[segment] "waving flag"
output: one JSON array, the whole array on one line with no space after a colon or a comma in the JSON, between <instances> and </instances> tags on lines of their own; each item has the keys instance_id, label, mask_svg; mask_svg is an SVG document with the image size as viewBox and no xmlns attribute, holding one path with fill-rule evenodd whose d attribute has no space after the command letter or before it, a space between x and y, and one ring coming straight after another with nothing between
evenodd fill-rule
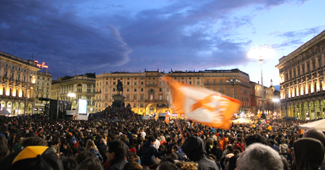
<instances>
[{"instance_id":1,"label":"waving flag","mask_svg":"<svg viewBox=\"0 0 325 170\"><path fill-rule=\"evenodd\" d=\"M180 83L174 80L170 76L165 76L160 78L168 84L172 98L174 112L180 115L184 114L185 118L189 119L196 122L212 127L218 128L229 129L231 125L231 121L233 114L237 112L241 106L241 102L240 101L221 94L217 92L204 88L186 84Z\"/></svg>"},{"instance_id":2,"label":"waving flag","mask_svg":"<svg viewBox=\"0 0 325 170\"><path fill-rule=\"evenodd\" d=\"M166 112L165 120L163 120L167 123L165 124L169 124L169 121L170 117L169 119L169 114L170 113Z\"/></svg>"}]
</instances>

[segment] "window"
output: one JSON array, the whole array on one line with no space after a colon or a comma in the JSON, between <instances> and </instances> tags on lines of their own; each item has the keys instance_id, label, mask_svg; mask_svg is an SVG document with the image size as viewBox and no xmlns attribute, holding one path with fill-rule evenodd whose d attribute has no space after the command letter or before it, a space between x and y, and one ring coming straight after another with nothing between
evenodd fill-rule
<instances>
[{"instance_id":1,"label":"window","mask_svg":"<svg viewBox=\"0 0 325 170\"><path fill-rule=\"evenodd\" d=\"M106 82L106 85L108 85L108 82Z\"/></svg>"},{"instance_id":2,"label":"window","mask_svg":"<svg viewBox=\"0 0 325 170\"><path fill-rule=\"evenodd\" d=\"M133 98L135 100L137 100L137 95L134 95Z\"/></svg>"},{"instance_id":3,"label":"window","mask_svg":"<svg viewBox=\"0 0 325 170\"><path fill-rule=\"evenodd\" d=\"M10 78L11 76L12 81L14 78L14 73L12 72Z\"/></svg>"},{"instance_id":4,"label":"window","mask_svg":"<svg viewBox=\"0 0 325 170\"><path fill-rule=\"evenodd\" d=\"M143 82L141 82L141 85L143 85Z\"/></svg>"},{"instance_id":5,"label":"window","mask_svg":"<svg viewBox=\"0 0 325 170\"><path fill-rule=\"evenodd\" d=\"M113 82L113 85L116 85L116 82Z\"/></svg>"},{"instance_id":6,"label":"window","mask_svg":"<svg viewBox=\"0 0 325 170\"><path fill-rule=\"evenodd\" d=\"M137 92L137 89L135 87L134 92Z\"/></svg>"},{"instance_id":7,"label":"window","mask_svg":"<svg viewBox=\"0 0 325 170\"><path fill-rule=\"evenodd\" d=\"M127 82L127 85L129 85L129 82Z\"/></svg>"},{"instance_id":8,"label":"window","mask_svg":"<svg viewBox=\"0 0 325 170\"><path fill-rule=\"evenodd\" d=\"M129 92L129 88L127 88L127 92Z\"/></svg>"},{"instance_id":9,"label":"window","mask_svg":"<svg viewBox=\"0 0 325 170\"><path fill-rule=\"evenodd\" d=\"M160 88L159 91L162 92L162 88Z\"/></svg>"},{"instance_id":10,"label":"window","mask_svg":"<svg viewBox=\"0 0 325 170\"><path fill-rule=\"evenodd\" d=\"M4 77L7 78L7 71L4 71Z\"/></svg>"},{"instance_id":11,"label":"window","mask_svg":"<svg viewBox=\"0 0 325 170\"><path fill-rule=\"evenodd\" d=\"M18 82L20 79L20 75L18 73L17 78Z\"/></svg>"},{"instance_id":12,"label":"window","mask_svg":"<svg viewBox=\"0 0 325 170\"><path fill-rule=\"evenodd\" d=\"M20 71L20 67L18 67L18 71Z\"/></svg>"},{"instance_id":13,"label":"window","mask_svg":"<svg viewBox=\"0 0 325 170\"><path fill-rule=\"evenodd\" d=\"M137 82L134 82L134 85L137 85Z\"/></svg>"},{"instance_id":14,"label":"window","mask_svg":"<svg viewBox=\"0 0 325 170\"><path fill-rule=\"evenodd\" d=\"M159 95L159 99L161 102L162 98L162 95Z\"/></svg>"},{"instance_id":15,"label":"window","mask_svg":"<svg viewBox=\"0 0 325 170\"><path fill-rule=\"evenodd\" d=\"M189 83L190 84L192 84L190 80Z\"/></svg>"},{"instance_id":16,"label":"window","mask_svg":"<svg viewBox=\"0 0 325 170\"><path fill-rule=\"evenodd\" d=\"M141 92L143 92L143 88L141 88Z\"/></svg>"},{"instance_id":17,"label":"window","mask_svg":"<svg viewBox=\"0 0 325 170\"><path fill-rule=\"evenodd\" d=\"M26 81L26 79L24 75L23 77L23 81Z\"/></svg>"},{"instance_id":18,"label":"window","mask_svg":"<svg viewBox=\"0 0 325 170\"><path fill-rule=\"evenodd\" d=\"M105 100L109 99L108 98L108 95L105 95Z\"/></svg>"},{"instance_id":19,"label":"window","mask_svg":"<svg viewBox=\"0 0 325 170\"><path fill-rule=\"evenodd\" d=\"M115 92L115 88L113 88L113 92Z\"/></svg>"},{"instance_id":20,"label":"window","mask_svg":"<svg viewBox=\"0 0 325 170\"><path fill-rule=\"evenodd\" d=\"M107 89L106 87L105 92L108 92L108 88Z\"/></svg>"},{"instance_id":21,"label":"window","mask_svg":"<svg viewBox=\"0 0 325 170\"><path fill-rule=\"evenodd\" d=\"M200 81L197 81L197 85L200 85Z\"/></svg>"},{"instance_id":22,"label":"window","mask_svg":"<svg viewBox=\"0 0 325 170\"><path fill-rule=\"evenodd\" d=\"M5 64L5 67L8 67L8 64Z\"/></svg>"}]
</instances>

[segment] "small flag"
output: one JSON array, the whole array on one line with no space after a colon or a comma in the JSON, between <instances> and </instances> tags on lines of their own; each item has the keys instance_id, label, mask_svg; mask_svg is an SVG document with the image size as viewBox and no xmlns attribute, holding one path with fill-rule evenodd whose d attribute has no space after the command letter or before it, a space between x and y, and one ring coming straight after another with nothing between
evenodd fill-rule
<instances>
[{"instance_id":1,"label":"small flag","mask_svg":"<svg viewBox=\"0 0 325 170\"><path fill-rule=\"evenodd\" d=\"M167 123L165 124L169 124L169 114L170 113L166 112L165 120L163 120Z\"/></svg>"},{"instance_id":2,"label":"small flag","mask_svg":"<svg viewBox=\"0 0 325 170\"><path fill-rule=\"evenodd\" d=\"M231 125L231 121L233 114L237 112L241 106L241 102L238 100L229 97L214 91L204 88L185 84L178 82L174 80L169 76L165 76L160 78L168 84L170 91L172 99L174 112L180 115L184 114L185 118L189 119L196 122L212 127L218 128L229 129Z\"/></svg>"}]
</instances>

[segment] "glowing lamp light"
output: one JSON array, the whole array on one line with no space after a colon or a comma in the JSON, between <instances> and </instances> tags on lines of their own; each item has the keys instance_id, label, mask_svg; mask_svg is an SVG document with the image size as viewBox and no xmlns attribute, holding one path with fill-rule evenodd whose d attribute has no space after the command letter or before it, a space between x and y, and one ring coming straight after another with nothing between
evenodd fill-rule
<instances>
[{"instance_id":1,"label":"glowing lamp light","mask_svg":"<svg viewBox=\"0 0 325 170\"><path fill-rule=\"evenodd\" d=\"M70 98L76 97L76 94L75 93L71 93L71 92L67 94L67 97L72 97Z\"/></svg>"},{"instance_id":2,"label":"glowing lamp light","mask_svg":"<svg viewBox=\"0 0 325 170\"><path fill-rule=\"evenodd\" d=\"M247 54L248 58L262 60L267 59L273 57L275 53L273 49L269 46L265 45L260 46L254 45L256 46L253 46Z\"/></svg>"}]
</instances>

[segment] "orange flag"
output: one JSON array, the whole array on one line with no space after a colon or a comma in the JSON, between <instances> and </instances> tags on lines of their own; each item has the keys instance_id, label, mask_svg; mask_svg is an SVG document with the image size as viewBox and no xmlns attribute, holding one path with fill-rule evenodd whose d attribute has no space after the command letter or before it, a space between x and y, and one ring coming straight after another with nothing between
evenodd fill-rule
<instances>
[{"instance_id":1,"label":"orange flag","mask_svg":"<svg viewBox=\"0 0 325 170\"><path fill-rule=\"evenodd\" d=\"M185 84L178 82L174 80L169 76L165 76L160 78L168 84L172 98L174 112L180 115L184 114L185 118L189 119L196 122L212 127L225 129L229 129L231 125L231 121L233 114L237 112L241 106L241 102L238 100L229 97L214 91L204 88Z\"/></svg>"},{"instance_id":2,"label":"orange flag","mask_svg":"<svg viewBox=\"0 0 325 170\"><path fill-rule=\"evenodd\" d=\"M170 113L166 112L165 120L163 120L167 123L165 124L169 124L169 114Z\"/></svg>"}]
</instances>

